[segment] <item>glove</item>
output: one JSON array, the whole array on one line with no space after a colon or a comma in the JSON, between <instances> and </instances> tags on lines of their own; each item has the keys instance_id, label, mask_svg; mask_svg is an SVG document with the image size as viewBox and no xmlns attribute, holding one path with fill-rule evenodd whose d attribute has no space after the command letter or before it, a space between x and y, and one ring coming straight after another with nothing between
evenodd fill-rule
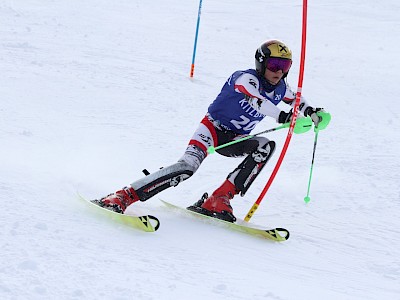
<instances>
[{"instance_id":1,"label":"glove","mask_svg":"<svg viewBox=\"0 0 400 300\"><path fill-rule=\"evenodd\" d=\"M306 116L310 116L315 126L315 129L321 130L325 129L328 125L331 119L331 115L329 113L325 112L323 108L319 108L307 107L304 112L305 117Z\"/></svg>"},{"instance_id":2,"label":"glove","mask_svg":"<svg viewBox=\"0 0 400 300\"><path fill-rule=\"evenodd\" d=\"M288 112L282 111L281 111L278 118L278 123L283 123L281 124L287 123L291 121L291 118L293 114L292 109Z\"/></svg>"},{"instance_id":3,"label":"glove","mask_svg":"<svg viewBox=\"0 0 400 300\"><path fill-rule=\"evenodd\" d=\"M322 111L323 111L323 108L314 108L310 106L305 109L304 114L306 116L310 116L316 128L318 125L322 120L317 114L317 112Z\"/></svg>"}]
</instances>

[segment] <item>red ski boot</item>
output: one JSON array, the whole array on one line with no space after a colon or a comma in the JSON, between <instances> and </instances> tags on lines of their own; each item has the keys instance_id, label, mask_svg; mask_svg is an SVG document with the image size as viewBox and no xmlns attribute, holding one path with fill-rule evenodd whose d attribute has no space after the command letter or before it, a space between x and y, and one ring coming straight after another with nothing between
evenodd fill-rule
<instances>
[{"instance_id":1,"label":"red ski boot","mask_svg":"<svg viewBox=\"0 0 400 300\"><path fill-rule=\"evenodd\" d=\"M92 200L92 202L106 209L111 210L115 212L123 214L127 207L133 203L140 200L135 191L132 187L126 187L99 200Z\"/></svg>"},{"instance_id":2,"label":"red ski boot","mask_svg":"<svg viewBox=\"0 0 400 300\"><path fill-rule=\"evenodd\" d=\"M219 188L215 190L211 196L207 198L207 192L203 195L202 199L192 206L188 207L188 209L197 212L207 215L230 222L234 222L237 220L233 214L233 210L230 204L230 200L238 193L234 184L232 184L229 180L225 180L225 181Z\"/></svg>"}]
</instances>

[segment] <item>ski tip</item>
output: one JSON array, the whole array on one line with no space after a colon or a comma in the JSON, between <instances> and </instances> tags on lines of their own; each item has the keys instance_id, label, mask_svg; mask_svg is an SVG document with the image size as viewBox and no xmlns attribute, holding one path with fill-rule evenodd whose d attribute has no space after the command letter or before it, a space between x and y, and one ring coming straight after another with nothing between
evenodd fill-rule
<instances>
[{"instance_id":1,"label":"ski tip","mask_svg":"<svg viewBox=\"0 0 400 300\"><path fill-rule=\"evenodd\" d=\"M284 241L288 240L290 236L290 232L287 229L283 228L276 228L272 231L274 231L274 236L276 237L277 241Z\"/></svg>"},{"instance_id":2,"label":"ski tip","mask_svg":"<svg viewBox=\"0 0 400 300\"><path fill-rule=\"evenodd\" d=\"M156 223L155 227L153 224L153 228L155 232L156 231L158 230L160 226L160 222L159 219L151 215L147 215L148 219L152 220L156 222Z\"/></svg>"}]
</instances>

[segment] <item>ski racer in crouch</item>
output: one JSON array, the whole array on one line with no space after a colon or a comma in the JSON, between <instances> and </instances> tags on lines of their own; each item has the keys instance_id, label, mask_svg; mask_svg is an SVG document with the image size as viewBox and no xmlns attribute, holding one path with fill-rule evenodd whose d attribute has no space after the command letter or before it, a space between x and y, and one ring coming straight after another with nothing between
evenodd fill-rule
<instances>
[{"instance_id":1,"label":"ski racer in crouch","mask_svg":"<svg viewBox=\"0 0 400 300\"><path fill-rule=\"evenodd\" d=\"M128 186L99 200L91 200L102 207L123 214L128 206L138 201L145 201L169 187L176 186L193 175L206 157L208 147L221 145L250 134L257 124L267 116L274 118L279 123L286 123L291 121L292 111L287 112L280 110L277 106L281 101L293 107L295 103L295 94L286 83L286 78L292 64L292 54L290 49L283 43L277 40L271 40L264 43L255 51L255 69L234 72L227 80L219 94L209 107L208 111L190 140L186 150L181 158L175 163L132 183ZM219 154L230 157L245 156L244 160L230 173L220 187L215 190L209 198L206 192L202 198L188 209L231 222L236 221L229 201L237 194L244 195L273 154L275 149L275 142L265 137L257 136L221 149L217 150ZM316 127L321 122L326 127L328 122L322 122L323 114L317 114L323 109L312 106L302 96L299 110L305 116L310 116Z\"/></svg>"}]
</instances>

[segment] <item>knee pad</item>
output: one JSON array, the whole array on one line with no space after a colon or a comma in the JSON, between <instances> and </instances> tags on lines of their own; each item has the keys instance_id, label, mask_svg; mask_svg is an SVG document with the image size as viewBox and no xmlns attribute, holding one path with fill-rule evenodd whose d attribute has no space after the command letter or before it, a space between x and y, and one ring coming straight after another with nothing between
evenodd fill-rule
<instances>
[{"instance_id":1,"label":"knee pad","mask_svg":"<svg viewBox=\"0 0 400 300\"><path fill-rule=\"evenodd\" d=\"M179 162L184 162L186 163L196 170L197 170L205 158L206 156L206 152L204 151L199 147L195 145L188 145L188 146L184 154L179 160Z\"/></svg>"}]
</instances>

